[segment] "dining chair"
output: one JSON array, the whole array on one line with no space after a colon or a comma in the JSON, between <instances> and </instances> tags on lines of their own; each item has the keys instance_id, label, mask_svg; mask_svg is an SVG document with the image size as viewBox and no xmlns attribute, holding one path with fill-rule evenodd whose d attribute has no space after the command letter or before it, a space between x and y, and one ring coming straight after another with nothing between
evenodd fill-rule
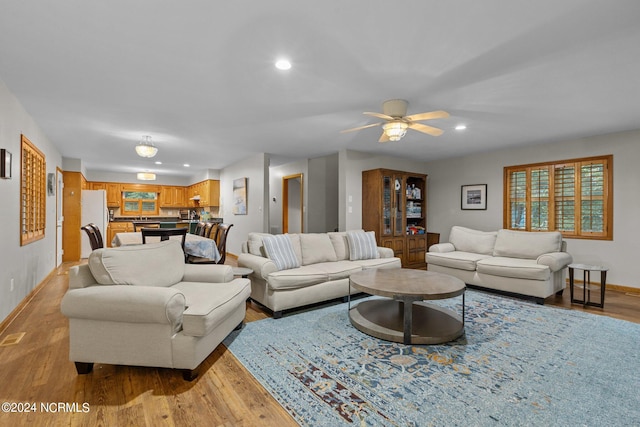
<instances>
[{"instance_id":1,"label":"dining chair","mask_svg":"<svg viewBox=\"0 0 640 427\"><path fill-rule=\"evenodd\" d=\"M105 247L103 241L99 228L95 224L91 223L81 227L81 230L85 231L89 238L90 245L92 250L96 250L97 249Z\"/></svg>"},{"instance_id":2,"label":"dining chair","mask_svg":"<svg viewBox=\"0 0 640 427\"><path fill-rule=\"evenodd\" d=\"M197 223L195 228L193 234L201 236L204 236L204 232L206 227L206 223L201 221Z\"/></svg>"},{"instance_id":3,"label":"dining chair","mask_svg":"<svg viewBox=\"0 0 640 427\"><path fill-rule=\"evenodd\" d=\"M188 229L186 228L145 228L147 227L141 229L142 237L142 243L146 244L147 237L155 236L159 236L161 241L169 240L171 236L181 236L181 244L184 253L185 247L186 236Z\"/></svg>"},{"instance_id":4,"label":"dining chair","mask_svg":"<svg viewBox=\"0 0 640 427\"><path fill-rule=\"evenodd\" d=\"M221 258L217 263L220 264L224 264L226 259L226 250L227 238L230 228L233 227L233 224L219 224L217 230L217 234L216 239L218 250L220 254Z\"/></svg>"}]
</instances>

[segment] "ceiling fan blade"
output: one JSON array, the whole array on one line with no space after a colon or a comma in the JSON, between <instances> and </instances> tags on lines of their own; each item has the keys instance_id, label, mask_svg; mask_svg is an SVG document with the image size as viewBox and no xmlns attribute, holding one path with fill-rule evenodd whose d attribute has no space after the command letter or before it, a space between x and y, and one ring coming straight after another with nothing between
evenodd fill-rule
<instances>
[{"instance_id":1,"label":"ceiling fan blade","mask_svg":"<svg viewBox=\"0 0 640 427\"><path fill-rule=\"evenodd\" d=\"M383 132L379 140L377 141L380 143L382 143L390 141L390 140L387 134L383 131Z\"/></svg>"},{"instance_id":2,"label":"ceiling fan blade","mask_svg":"<svg viewBox=\"0 0 640 427\"><path fill-rule=\"evenodd\" d=\"M440 110L436 111L429 112L416 114L404 117L406 119L412 121L417 121L433 119L448 118L450 113Z\"/></svg>"},{"instance_id":3,"label":"ceiling fan blade","mask_svg":"<svg viewBox=\"0 0 640 427\"><path fill-rule=\"evenodd\" d=\"M415 130L434 136L439 136L444 132L441 129L426 125L418 123L412 123L408 125L409 128Z\"/></svg>"},{"instance_id":4,"label":"ceiling fan blade","mask_svg":"<svg viewBox=\"0 0 640 427\"><path fill-rule=\"evenodd\" d=\"M354 128L349 129L340 131L340 133L344 133L361 130L364 129L376 126L378 126L382 123L373 123L375 124L371 124Z\"/></svg>"},{"instance_id":5,"label":"ceiling fan blade","mask_svg":"<svg viewBox=\"0 0 640 427\"><path fill-rule=\"evenodd\" d=\"M363 114L369 115L372 116L386 120L392 120L396 119L394 117L379 113L371 112L364 112Z\"/></svg>"}]
</instances>

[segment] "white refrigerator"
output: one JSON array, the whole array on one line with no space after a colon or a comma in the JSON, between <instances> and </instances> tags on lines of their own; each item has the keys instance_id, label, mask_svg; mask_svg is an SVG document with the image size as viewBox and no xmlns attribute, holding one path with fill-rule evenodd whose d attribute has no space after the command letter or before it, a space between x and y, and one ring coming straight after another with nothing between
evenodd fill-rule
<instances>
[{"instance_id":1,"label":"white refrigerator","mask_svg":"<svg viewBox=\"0 0 640 427\"><path fill-rule=\"evenodd\" d=\"M106 199L106 190L82 190L81 209L81 226L92 223L96 224L100 230L106 247L106 234L108 223L108 209ZM81 258L87 258L92 251L88 236L84 231L80 230L81 235Z\"/></svg>"}]
</instances>

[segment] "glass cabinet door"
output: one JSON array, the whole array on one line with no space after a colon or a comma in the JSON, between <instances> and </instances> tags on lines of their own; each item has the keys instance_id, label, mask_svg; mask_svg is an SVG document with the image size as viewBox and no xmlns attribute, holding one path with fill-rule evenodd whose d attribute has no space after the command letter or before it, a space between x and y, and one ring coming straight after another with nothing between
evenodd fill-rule
<instances>
[{"instance_id":1,"label":"glass cabinet door","mask_svg":"<svg viewBox=\"0 0 640 427\"><path fill-rule=\"evenodd\" d=\"M401 236L405 234L403 223L403 212L405 201L404 185L404 181L402 176L395 176L394 183L394 198L393 202L395 211L394 216L394 223L393 236Z\"/></svg>"},{"instance_id":2,"label":"glass cabinet door","mask_svg":"<svg viewBox=\"0 0 640 427\"><path fill-rule=\"evenodd\" d=\"M393 189L392 191L393 180L391 176L382 176L383 183L382 206L383 210L382 217L382 235L387 235L387 236L392 234L392 199Z\"/></svg>"}]
</instances>

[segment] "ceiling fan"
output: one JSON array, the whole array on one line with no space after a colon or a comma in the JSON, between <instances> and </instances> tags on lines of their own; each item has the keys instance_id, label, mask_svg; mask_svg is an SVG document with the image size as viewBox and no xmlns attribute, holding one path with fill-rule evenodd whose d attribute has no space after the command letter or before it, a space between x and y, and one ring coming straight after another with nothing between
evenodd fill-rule
<instances>
[{"instance_id":1,"label":"ceiling fan","mask_svg":"<svg viewBox=\"0 0 640 427\"><path fill-rule=\"evenodd\" d=\"M383 119L385 122L376 123L345 130L341 131L341 133L349 132L382 125L383 132L378 142L396 141L400 140L406 133L408 128L434 136L440 136L443 132L441 129L419 123L417 121L445 118L449 117L449 113L440 110L406 116L408 101L399 99L394 99L383 102L383 113L368 112L364 112L364 114Z\"/></svg>"}]
</instances>

